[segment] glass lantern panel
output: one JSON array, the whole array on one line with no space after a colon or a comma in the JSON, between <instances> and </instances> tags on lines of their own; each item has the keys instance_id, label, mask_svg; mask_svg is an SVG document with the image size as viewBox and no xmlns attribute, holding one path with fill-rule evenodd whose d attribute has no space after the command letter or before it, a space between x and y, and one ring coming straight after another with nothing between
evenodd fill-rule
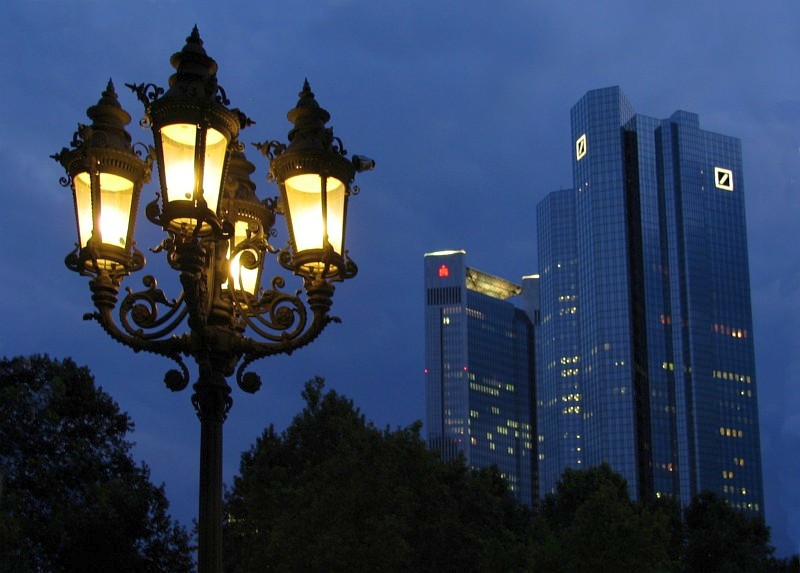
<instances>
[{"instance_id":1,"label":"glass lantern panel","mask_svg":"<svg viewBox=\"0 0 800 573\"><path fill-rule=\"evenodd\" d=\"M77 217L78 230L80 247L85 248L92 234L93 226L91 198L91 187L89 173L83 172L74 177L74 195Z\"/></svg>"},{"instance_id":2,"label":"glass lantern panel","mask_svg":"<svg viewBox=\"0 0 800 573\"><path fill-rule=\"evenodd\" d=\"M223 134L216 130L209 128L206 135L205 161L204 165L203 182L203 189L204 197L210 210L216 214L218 203L222 181L222 175L227 146L227 141Z\"/></svg>"},{"instance_id":3,"label":"glass lantern panel","mask_svg":"<svg viewBox=\"0 0 800 573\"><path fill-rule=\"evenodd\" d=\"M345 200L345 185L337 179L333 178L327 178L327 224L329 241L336 253L342 254L343 233Z\"/></svg>"},{"instance_id":4,"label":"glass lantern panel","mask_svg":"<svg viewBox=\"0 0 800 573\"><path fill-rule=\"evenodd\" d=\"M100 180L101 195L100 200L101 211L100 216L100 231L103 243L127 249L127 241L131 216L133 189L133 182L123 177L107 173L100 173Z\"/></svg>"},{"instance_id":5,"label":"glass lantern panel","mask_svg":"<svg viewBox=\"0 0 800 573\"><path fill-rule=\"evenodd\" d=\"M241 264L241 257L244 251L238 253L231 259L230 253L231 249L229 245L228 252L228 257L230 260L230 276L233 281L233 289L239 291L245 291L254 296L258 287L259 268L251 269L247 268ZM248 238L249 223L245 221L236 221L233 242L234 245L238 245ZM223 283L222 288L229 289L229 279ZM251 249L248 251L258 258L258 253Z\"/></svg>"},{"instance_id":6,"label":"glass lantern panel","mask_svg":"<svg viewBox=\"0 0 800 573\"><path fill-rule=\"evenodd\" d=\"M193 200L194 190L194 163L197 126L190 124L173 124L162 127L160 131L164 161L165 176L167 189L165 200L169 202L178 200L187 201Z\"/></svg>"},{"instance_id":7,"label":"glass lantern panel","mask_svg":"<svg viewBox=\"0 0 800 573\"><path fill-rule=\"evenodd\" d=\"M317 174L304 174L288 178L285 182L285 186L297 252L323 248L323 235L325 231L321 203L321 180ZM327 178L327 226L328 240L336 253L341 254L344 215L345 185L336 178Z\"/></svg>"}]
</instances>

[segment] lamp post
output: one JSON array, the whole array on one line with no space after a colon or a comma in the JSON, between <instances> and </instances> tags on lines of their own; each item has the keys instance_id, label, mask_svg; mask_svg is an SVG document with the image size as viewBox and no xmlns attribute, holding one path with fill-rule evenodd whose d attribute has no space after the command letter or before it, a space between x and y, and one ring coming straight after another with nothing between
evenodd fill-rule
<instances>
[{"instance_id":1,"label":"lamp post","mask_svg":"<svg viewBox=\"0 0 800 573\"><path fill-rule=\"evenodd\" d=\"M65 262L70 269L88 277L95 311L83 317L97 321L110 337L136 351L147 351L172 359L179 367L166 372L165 383L172 392L187 388L191 377L183 356L191 356L198 367L191 400L201 424L198 530L198 569L201 573L222 571L222 427L233 401L227 379L234 375L241 390L253 394L261 385L259 376L246 368L254 361L274 354L289 353L312 342L330 322L339 322L330 313L335 282L354 277L358 269L344 250L348 198L358 190L352 184L356 172L373 168L374 162L358 155L348 160L342 143L326 125L330 115L319 106L306 81L296 107L287 114L292 124L288 146L274 141L255 145L270 162L270 178L278 184L281 198L258 201L250 175L256 168L245 158L238 132L253 123L239 109L232 109L216 77L217 63L206 54L196 26L182 49L169 60L175 69L166 91L152 84L129 85L145 106L144 124L152 129L155 146L133 145L126 128L131 116L121 108L111 80L98 103L87 110L92 125L80 125L70 146L53 156L68 172L61 182L73 190L79 241ZM154 160L157 164L160 193L145 209L148 220L162 228L166 236L154 252L164 252L170 267L179 273L182 293L170 300L152 275L145 275L141 292L130 290L118 301L122 279L145 266L145 260L132 241L141 187L150 180ZM277 274L262 288L263 265L268 254L302 279L305 295L282 291L285 280ZM281 250L270 243L277 214L286 216L290 243Z\"/></svg>"}]
</instances>

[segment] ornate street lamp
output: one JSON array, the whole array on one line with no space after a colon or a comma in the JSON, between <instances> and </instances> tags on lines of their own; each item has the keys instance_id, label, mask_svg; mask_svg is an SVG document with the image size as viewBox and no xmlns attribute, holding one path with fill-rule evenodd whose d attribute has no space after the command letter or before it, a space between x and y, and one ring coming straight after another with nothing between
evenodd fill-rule
<instances>
[{"instance_id":1,"label":"ornate street lamp","mask_svg":"<svg viewBox=\"0 0 800 573\"><path fill-rule=\"evenodd\" d=\"M246 368L254 361L274 354L289 353L312 342L330 322L339 320L329 315L335 282L355 276L357 269L344 250L348 197L357 190L352 184L355 172L373 168L374 162L358 155L349 160L340 140L325 125L331 116L318 105L306 81L297 107L288 114L293 124L288 146L275 142L257 145L270 159L270 175L280 188L281 198L258 201L250 176L255 168L245 157L237 135L252 122L237 109L232 109L216 78L217 64L206 54L196 26L182 49L169 60L176 70L166 91L152 84L129 85L146 107L143 125L151 127L155 144L142 160L125 128L131 117L121 108L111 82L98 103L87 110L92 126L80 125L70 147L53 156L68 172L61 184L72 187L78 224L78 245L65 261L70 269L89 276L95 311L84 318L96 320L111 337L137 351L145 350L174 360L179 368L167 371L164 382L173 392L186 388L191 375L182 357L191 355L199 370L191 398L201 423L200 500L198 519L198 569L201 573L222 571L222 426L232 403L227 378L235 374L238 386L246 392L256 392L261 384L259 376ZM163 293L152 274L143 277L144 290L127 292L118 302L123 277L144 267L144 257L134 248L133 235L140 188L149 180L153 160L157 162L161 192L146 208L147 219L164 229L167 236L153 252L165 252L170 266L179 273L182 291L175 300ZM262 278L267 254L276 254L280 264L302 278L305 294L283 292L284 278L275 275L264 288ZM290 245L282 251L270 244L276 214L286 215Z\"/></svg>"}]
</instances>

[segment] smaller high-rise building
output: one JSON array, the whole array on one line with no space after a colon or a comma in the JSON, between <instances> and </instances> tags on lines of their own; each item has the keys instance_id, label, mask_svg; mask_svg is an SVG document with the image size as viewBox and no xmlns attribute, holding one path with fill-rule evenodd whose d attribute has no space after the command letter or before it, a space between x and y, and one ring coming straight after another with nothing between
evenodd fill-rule
<instances>
[{"instance_id":1,"label":"smaller high-rise building","mask_svg":"<svg viewBox=\"0 0 800 573\"><path fill-rule=\"evenodd\" d=\"M463 455L468 465L475 467L497 466L517 498L530 506L537 500L535 407L534 394L534 322L537 312L537 276L524 277L520 285L466 266L466 251L443 251L425 254L425 339L426 421L429 445L447 460ZM524 292L525 296L519 298L524 310L510 301Z\"/></svg>"}]
</instances>

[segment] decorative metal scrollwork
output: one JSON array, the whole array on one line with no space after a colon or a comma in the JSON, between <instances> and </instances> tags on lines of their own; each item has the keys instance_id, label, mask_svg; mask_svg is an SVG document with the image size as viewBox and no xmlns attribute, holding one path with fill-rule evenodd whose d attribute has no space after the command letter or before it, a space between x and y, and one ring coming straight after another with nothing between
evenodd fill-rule
<instances>
[{"instance_id":1,"label":"decorative metal scrollwork","mask_svg":"<svg viewBox=\"0 0 800 573\"><path fill-rule=\"evenodd\" d=\"M155 277L147 274L142 280L145 290L138 292L133 292L131 288L126 288L128 293L120 304L119 311L120 322L125 332L130 335L145 340L154 340L163 338L171 333L181 323L188 313L188 309L184 302L183 292L177 300L169 300L163 290L159 289ZM159 316L159 306L167 307L167 311L163 316Z\"/></svg>"},{"instance_id":2,"label":"decorative metal scrollwork","mask_svg":"<svg viewBox=\"0 0 800 573\"><path fill-rule=\"evenodd\" d=\"M124 85L133 91L137 95L137 99L146 107L165 93L165 90L153 83L140 83L142 84L125 83Z\"/></svg>"},{"instance_id":3,"label":"decorative metal scrollwork","mask_svg":"<svg viewBox=\"0 0 800 573\"><path fill-rule=\"evenodd\" d=\"M287 148L287 145L278 141L273 140L273 141L258 143L253 143L252 145L261 152L263 156L267 157L271 160L285 152Z\"/></svg>"},{"instance_id":4,"label":"decorative metal scrollwork","mask_svg":"<svg viewBox=\"0 0 800 573\"><path fill-rule=\"evenodd\" d=\"M230 105L230 101L227 97L226 91L224 89L221 85L217 85L217 90L216 101L221 104L226 106Z\"/></svg>"},{"instance_id":5,"label":"decorative metal scrollwork","mask_svg":"<svg viewBox=\"0 0 800 573\"><path fill-rule=\"evenodd\" d=\"M307 327L307 309L299 295L301 291L296 291L293 295L279 290L286 285L283 277L277 276L272 279L271 288L263 291L256 297L237 289L233 289L235 303L240 311L241 321L266 341L280 343L297 336Z\"/></svg>"},{"instance_id":6,"label":"decorative metal scrollwork","mask_svg":"<svg viewBox=\"0 0 800 573\"><path fill-rule=\"evenodd\" d=\"M168 389L174 392L180 391L186 388L190 380L189 370L181 359L178 363L182 370L180 371L172 369L166 372L164 378L164 382Z\"/></svg>"},{"instance_id":7,"label":"decorative metal scrollwork","mask_svg":"<svg viewBox=\"0 0 800 573\"><path fill-rule=\"evenodd\" d=\"M336 152L343 156L347 156L347 150L346 150L342 141L338 136L332 136L332 128L329 128L332 141L336 143L334 145L332 142L331 149Z\"/></svg>"}]
</instances>

